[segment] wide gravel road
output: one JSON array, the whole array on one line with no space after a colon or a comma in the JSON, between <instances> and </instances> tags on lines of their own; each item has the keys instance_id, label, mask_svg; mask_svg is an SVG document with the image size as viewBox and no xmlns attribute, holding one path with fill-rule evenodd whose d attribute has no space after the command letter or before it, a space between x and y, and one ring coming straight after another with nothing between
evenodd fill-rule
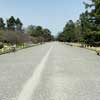
<instances>
[{"instance_id":1,"label":"wide gravel road","mask_svg":"<svg viewBox=\"0 0 100 100\"><path fill-rule=\"evenodd\" d=\"M92 51L82 48L73 47L57 42L50 42L52 43L48 43L34 47L28 48L14 53L6 54L0 56L0 100L100 100L100 57L96 55L96 53Z\"/></svg>"}]
</instances>

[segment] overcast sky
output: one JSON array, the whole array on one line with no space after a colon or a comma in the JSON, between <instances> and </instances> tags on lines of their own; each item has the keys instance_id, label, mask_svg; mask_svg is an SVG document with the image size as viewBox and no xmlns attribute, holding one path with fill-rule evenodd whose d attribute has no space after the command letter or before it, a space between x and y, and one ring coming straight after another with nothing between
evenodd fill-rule
<instances>
[{"instance_id":1,"label":"overcast sky","mask_svg":"<svg viewBox=\"0 0 100 100\"><path fill-rule=\"evenodd\" d=\"M57 34L57 32L62 31L63 28L66 22L71 19L75 21L76 20L79 18L79 14L83 12L84 11L84 7L83 2L84 0L0 0L0 17L4 17L2 18L6 19L13 15L13 16L18 17L21 19L24 25L25 28L26 26L31 24L36 25L40 25L44 27L45 29L45 27L50 29L51 30L53 34ZM89 0L87 0L84 1L88 1Z\"/></svg>"}]
</instances>

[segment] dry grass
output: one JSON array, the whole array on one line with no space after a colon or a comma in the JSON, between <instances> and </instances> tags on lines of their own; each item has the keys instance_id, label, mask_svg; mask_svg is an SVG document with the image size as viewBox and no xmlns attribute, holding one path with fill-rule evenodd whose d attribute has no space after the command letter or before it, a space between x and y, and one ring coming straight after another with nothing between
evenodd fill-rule
<instances>
[{"instance_id":1,"label":"dry grass","mask_svg":"<svg viewBox=\"0 0 100 100\"><path fill-rule=\"evenodd\" d=\"M65 43L68 45L77 47L81 47L83 45L80 43ZM86 47L87 49L95 51L100 51L100 47Z\"/></svg>"}]
</instances>

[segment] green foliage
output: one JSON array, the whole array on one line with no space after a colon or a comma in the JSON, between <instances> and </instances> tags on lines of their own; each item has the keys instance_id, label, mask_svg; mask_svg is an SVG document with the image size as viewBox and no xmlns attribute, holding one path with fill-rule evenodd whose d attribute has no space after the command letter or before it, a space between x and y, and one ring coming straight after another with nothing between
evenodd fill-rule
<instances>
[{"instance_id":1,"label":"green foliage","mask_svg":"<svg viewBox=\"0 0 100 100\"><path fill-rule=\"evenodd\" d=\"M8 30L15 30L15 26L16 22L15 18L12 16L7 20L7 26Z\"/></svg>"},{"instance_id":2,"label":"green foliage","mask_svg":"<svg viewBox=\"0 0 100 100\"><path fill-rule=\"evenodd\" d=\"M7 28L8 30L12 30L15 31L13 30L19 31L23 30L22 29L23 24L19 18L15 19L12 15L7 21Z\"/></svg>"},{"instance_id":3,"label":"green foliage","mask_svg":"<svg viewBox=\"0 0 100 100\"><path fill-rule=\"evenodd\" d=\"M16 26L16 30L19 31L23 30L22 29L22 25L23 25L20 19L18 17L15 22Z\"/></svg>"},{"instance_id":4,"label":"green foliage","mask_svg":"<svg viewBox=\"0 0 100 100\"><path fill-rule=\"evenodd\" d=\"M0 42L0 48L1 50L4 46L2 42Z\"/></svg>"},{"instance_id":5,"label":"green foliage","mask_svg":"<svg viewBox=\"0 0 100 100\"><path fill-rule=\"evenodd\" d=\"M87 44L91 45L89 46L93 45L91 46L96 46L96 44L99 45L96 43L100 42L100 33L99 35L100 31L100 0L91 0L91 4L87 4L89 5L88 9L91 9L91 12L88 12L86 16L87 16L87 22L89 23L88 26L87 25L85 29L87 30L88 27L89 32L88 30L84 36L84 40L86 43Z\"/></svg>"},{"instance_id":6,"label":"green foliage","mask_svg":"<svg viewBox=\"0 0 100 100\"><path fill-rule=\"evenodd\" d=\"M92 46L100 46L100 33L94 32L93 33L89 33L84 36L84 40L85 44Z\"/></svg>"},{"instance_id":7,"label":"green foliage","mask_svg":"<svg viewBox=\"0 0 100 100\"><path fill-rule=\"evenodd\" d=\"M90 2L89 4L84 2L84 3L86 10L84 13L80 14L79 20L74 23L71 19L65 26L63 32L62 32L58 35L58 39L59 41L70 42L81 42L87 44L89 46L100 46L100 0L91 0L91 4Z\"/></svg>"},{"instance_id":8,"label":"green foliage","mask_svg":"<svg viewBox=\"0 0 100 100\"><path fill-rule=\"evenodd\" d=\"M45 42L46 42L50 41L54 39L52 35L51 36L51 31L48 29L43 29L43 36L45 40Z\"/></svg>"},{"instance_id":9,"label":"green foliage","mask_svg":"<svg viewBox=\"0 0 100 100\"><path fill-rule=\"evenodd\" d=\"M11 16L11 17L7 19L6 24L6 28L5 25L3 18L0 18L0 42L10 44L14 45L13 44L23 45L25 43L33 43L31 42L35 43L46 42L53 40L53 36L51 35L51 31L48 29L44 29L40 26L36 26L30 25L27 27L26 32L22 30L22 28L23 24L19 18L15 19L14 16Z\"/></svg>"},{"instance_id":10,"label":"green foliage","mask_svg":"<svg viewBox=\"0 0 100 100\"><path fill-rule=\"evenodd\" d=\"M51 35L51 31L48 29L44 29L40 26L37 26L29 25L26 30L26 32L32 36L33 37L35 37L35 41L37 37L38 42L40 40L42 42L47 42L53 40L53 36ZM38 38L39 38L39 39L38 40ZM34 41L34 40L33 39L33 41Z\"/></svg>"},{"instance_id":11,"label":"green foliage","mask_svg":"<svg viewBox=\"0 0 100 100\"><path fill-rule=\"evenodd\" d=\"M92 25L89 21L89 16L87 10L86 12L81 14L80 16L81 28L81 33L84 34L90 31L90 27L92 27Z\"/></svg>"},{"instance_id":12,"label":"green foliage","mask_svg":"<svg viewBox=\"0 0 100 100\"><path fill-rule=\"evenodd\" d=\"M62 32L58 35L58 39L59 41L70 42L75 42L79 41L78 35L79 37L80 33L80 25L77 21L77 23L75 23L71 20L69 20L65 26L63 32Z\"/></svg>"},{"instance_id":13,"label":"green foliage","mask_svg":"<svg viewBox=\"0 0 100 100\"><path fill-rule=\"evenodd\" d=\"M41 26L37 26L35 30L35 33L37 34L34 34L36 37L44 35L43 34L43 30Z\"/></svg>"},{"instance_id":14,"label":"green foliage","mask_svg":"<svg viewBox=\"0 0 100 100\"><path fill-rule=\"evenodd\" d=\"M1 30L5 29L5 24L3 18L0 18L0 30L3 29Z\"/></svg>"},{"instance_id":15,"label":"green foliage","mask_svg":"<svg viewBox=\"0 0 100 100\"><path fill-rule=\"evenodd\" d=\"M35 34L35 26L31 25L30 25L26 28L26 33L27 33L31 35Z\"/></svg>"}]
</instances>

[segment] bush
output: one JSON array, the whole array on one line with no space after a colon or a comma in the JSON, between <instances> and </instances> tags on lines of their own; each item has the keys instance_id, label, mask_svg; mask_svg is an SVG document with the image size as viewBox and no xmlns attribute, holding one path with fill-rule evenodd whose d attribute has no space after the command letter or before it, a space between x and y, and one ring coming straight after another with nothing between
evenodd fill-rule
<instances>
[{"instance_id":1,"label":"bush","mask_svg":"<svg viewBox=\"0 0 100 100\"><path fill-rule=\"evenodd\" d=\"M2 42L0 42L0 48L1 50L4 46Z\"/></svg>"},{"instance_id":2,"label":"bush","mask_svg":"<svg viewBox=\"0 0 100 100\"><path fill-rule=\"evenodd\" d=\"M91 32L93 33L85 34L84 37L84 43L88 45L86 46L91 46L92 47L93 46L98 47L96 46L100 46L100 34L96 32Z\"/></svg>"},{"instance_id":3,"label":"bush","mask_svg":"<svg viewBox=\"0 0 100 100\"><path fill-rule=\"evenodd\" d=\"M92 46L96 47L100 47L100 42L94 42L94 45Z\"/></svg>"},{"instance_id":4,"label":"bush","mask_svg":"<svg viewBox=\"0 0 100 100\"><path fill-rule=\"evenodd\" d=\"M19 45L20 44L27 43L31 41L31 39L29 35L24 33L12 31L5 31L5 33L1 35L1 38L2 42L6 43L10 43L11 45L18 44Z\"/></svg>"}]
</instances>

